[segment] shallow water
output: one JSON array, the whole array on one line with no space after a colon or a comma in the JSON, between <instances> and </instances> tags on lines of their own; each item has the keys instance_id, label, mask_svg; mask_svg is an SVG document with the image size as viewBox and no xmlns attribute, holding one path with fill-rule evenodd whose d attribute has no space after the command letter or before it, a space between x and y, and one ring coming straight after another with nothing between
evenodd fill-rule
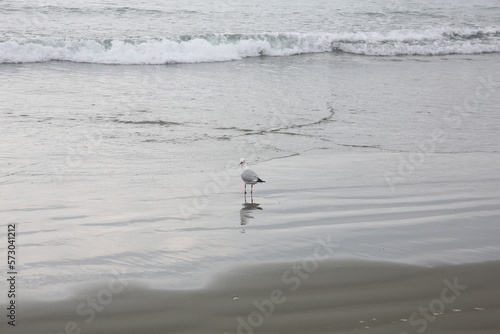
<instances>
[{"instance_id":1,"label":"shallow water","mask_svg":"<svg viewBox=\"0 0 500 334\"><path fill-rule=\"evenodd\" d=\"M492 172L498 165L498 102L497 83L487 69L498 66L495 56L455 56L431 61L344 57L328 54L278 58L263 58L227 63L165 66L151 68L62 63L3 65L9 99L3 99L2 212L6 222L18 224L24 287L34 289L104 277L114 268L123 268L131 278L157 281L164 287L198 286L203 279L202 273L223 264L252 260L287 260L300 257L317 235L335 231L343 245L341 256L381 259L411 263L464 262L496 259L500 253L495 241L499 180ZM267 183L256 185L254 202L261 207L243 206L243 189L237 166L242 155ZM465 110L460 98L473 96L479 86L484 96L474 109ZM493 82L489 96L484 80Z\"/></svg>"}]
</instances>

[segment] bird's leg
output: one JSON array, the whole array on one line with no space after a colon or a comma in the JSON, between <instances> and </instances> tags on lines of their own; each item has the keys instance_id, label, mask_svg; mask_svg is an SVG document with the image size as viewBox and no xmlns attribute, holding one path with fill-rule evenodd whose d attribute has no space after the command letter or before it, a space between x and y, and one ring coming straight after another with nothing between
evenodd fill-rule
<instances>
[{"instance_id":1,"label":"bird's leg","mask_svg":"<svg viewBox=\"0 0 500 334\"><path fill-rule=\"evenodd\" d=\"M253 195L253 183L251 186L251 192Z\"/></svg>"},{"instance_id":2,"label":"bird's leg","mask_svg":"<svg viewBox=\"0 0 500 334\"><path fill-rule=\"evenodd\" d=\"M245 183L245 188L244 193L246 194L247 193L246 190L246 185Z\"/></svg>"}]
</instances>

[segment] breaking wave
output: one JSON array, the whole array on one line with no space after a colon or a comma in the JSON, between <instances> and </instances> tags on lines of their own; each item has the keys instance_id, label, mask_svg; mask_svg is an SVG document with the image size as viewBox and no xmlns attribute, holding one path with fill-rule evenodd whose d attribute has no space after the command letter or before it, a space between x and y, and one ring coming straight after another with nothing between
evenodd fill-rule
<instances>
[{"instance_id":1,"label":"breaking wave","mask_svg":"<svg viewBox=\"0 0 500 334\"><path fill-rule=\"evenodd\" d=\"M417 31L413 30L397 30L389 32L315 33L271 33L249 34L217 34L182 36L176 38L124 39L58 39L54 38L24 39L17 38L0 40L0 63L19 63L57 61L109 64L164 64L214 62L236 60L248 57L269 56L283 56L323 52L342 52L362 55L383 56L472 54L500 52L500 26L480 29L464 28L437 28Z\"/></svg>"}]
</instances>

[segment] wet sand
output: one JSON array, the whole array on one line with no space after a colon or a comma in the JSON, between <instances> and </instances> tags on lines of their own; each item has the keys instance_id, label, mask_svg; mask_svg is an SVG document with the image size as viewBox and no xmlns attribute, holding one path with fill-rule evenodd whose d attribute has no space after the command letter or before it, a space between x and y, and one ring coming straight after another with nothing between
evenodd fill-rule
<instances>
[{"instance_id":1,"label":"wet sand","mask_svg":"<svg viewBox=\"0 0 500 334\"><path fill-rule=\"evenodd\" d=\"M375 178L381 171L394 166L395 157L390 154L337 154L330 156L312 153L285 159L272 160L256 165L256 169L272 181L256 190L253 203L242 204L241 183L236 177L231 179L230 191L211 197L210 205L184 223L172 228L162 220L140 224L123 212L133 223L112 228L104 237L93 235L98 227L83 222L77 231L75 226L59 223L58 227L74 236L75 244L71 243L81 256L86 256L90 245L101 245L102 251L92 259L77 261L67 257L67 248L57 247L57 253L49 254L28 234L28 225L21 225L20 243L23 253L18 289L16 327L8 326L6 317L0 325L0 333L96 333L247 333L498 333L500 329L500 267L497 238L498 232L497 179L488 172L497 159L487 154L463 155L436 154L416 173L399 184L393 193L383 178ZM142 266L155 271L153 275L127 264L138 258L126 252L106 258L106 251L114 246L134 248L130 241L135 239L144 255ZM53 284L45 284L29 256L30 254L44 260L40 266L54 277ZM101 271L103 279L88 279L88 268ZM181 288L170 288L168 284L185 277ZM293 181L279 177L284 171L293 176ZM332 183L331 169L341 175ZM142 228L150 232L136 240ZM112 260L92 268L102 258ZM160 253L159 249L177 246L166 253ZM203 283L192 286L190 280Z\"/></svg>"},{"instance_id":2,"label":"wet sand","mask_svg":"<svg viewBox=\"0 0 500 334\"><path fill-rule=\"evenodd\" d=\"M74 296L65 300L48 302L24 301L18 311L18 323L14 331L3 322L0 326L1 332L30 334L37 333L145 333L424 333L498 333L500 329L500 262L488 262L472 264L439 266L435 268L356 260L323 260L323 250L318 250L318 254L297 262L248 265L228 268L205 287L192 290L159 290L118 278L114 280L100 282L77 292Z\"/></svg>"}]
</instances>

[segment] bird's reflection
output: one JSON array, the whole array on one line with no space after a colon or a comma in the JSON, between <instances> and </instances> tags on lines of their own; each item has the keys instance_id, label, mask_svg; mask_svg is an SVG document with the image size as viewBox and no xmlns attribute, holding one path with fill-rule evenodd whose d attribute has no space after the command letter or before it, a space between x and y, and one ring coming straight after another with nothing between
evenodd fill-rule
<instances>
[{"instance_id":1,"label":"bird's reflection","mask_svg":"<svg viewBox=\"0 0 500 334\"><path fill-rule=\"evenodd\" d=\"M245 202L242 207L240 211L240 221L241 225L245 225L247 224L249 219L253 219L255 217L252 215L255 210L262 210L264 209L260 207L260 204L256 203L253 202L253 195L251 198L251 202L249 203L248 204L247 199L245 195Z\"/></svg>"}]
</instances>

